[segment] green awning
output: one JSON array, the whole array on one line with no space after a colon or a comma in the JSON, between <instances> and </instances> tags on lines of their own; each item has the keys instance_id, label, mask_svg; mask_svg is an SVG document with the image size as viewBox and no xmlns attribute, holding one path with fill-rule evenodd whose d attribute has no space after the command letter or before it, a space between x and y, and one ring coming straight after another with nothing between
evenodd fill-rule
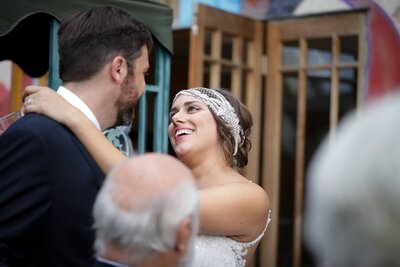
<instances>
[{"instance_id":1,"label":"green awning","mask_svg":"<svg viewBox=\"0 0 400 267\"><path fill-rule=\"evenodd\" d=\"M0 60L12 60L16 63L27 73L34 78L42 75L48 70L49 60L49 35L50 23L54 18L59 21L66 15L76 11L83 10L98 6L107 6L105 5L117 6L124 9L136 18L142 21L148 26L157 42L159 43L171 53L173 52L172 33L172 9L165 5L153 1L141 0L0 0Z\"/></svg>"}]
</instances>

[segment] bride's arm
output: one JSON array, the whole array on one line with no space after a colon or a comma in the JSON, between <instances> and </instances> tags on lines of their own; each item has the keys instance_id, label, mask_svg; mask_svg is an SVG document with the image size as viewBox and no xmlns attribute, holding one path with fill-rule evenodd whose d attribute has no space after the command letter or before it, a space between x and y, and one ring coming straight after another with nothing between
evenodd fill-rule
<instances>
[{"instance_id":1,"label":"bride's arm","mask_svg":"<svg viewBox=\"0 0 400 267\"><path fill-rule=\"evenodd\" d=\"M95 160L102 170L106 174L115 166L122 161L126 159L126 156L115 147L106 138L81 111L70 104L54 91L47 87L31 86L27 86L23 94L24 99L23 112L28 113L33 112L45 115L65 125L73 132L86 148ZM27 99L32 99L32 103L28 104Z\"/></svg>"}]
</instances>

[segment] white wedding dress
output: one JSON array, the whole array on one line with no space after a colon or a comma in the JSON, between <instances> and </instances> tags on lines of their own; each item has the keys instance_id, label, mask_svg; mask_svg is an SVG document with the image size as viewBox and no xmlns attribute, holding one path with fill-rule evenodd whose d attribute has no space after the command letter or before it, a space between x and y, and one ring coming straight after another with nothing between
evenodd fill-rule
<instances>
[{"instance_id":1,"label":"white wedding dress","mask_svg":"<svg viewBox=\"0 0 400 267\"><path fill-rule=\"evenodd\" d=\"M266 230L271 219L270 215L272 211L269 211L267 223L262 233L253 241L246 243L236 241L225 236L220 236L200 234L195 239L195 248L194 263L191 267L245 267L246 263L246 259L244 258L248 252L247 248L257 245L262 238Z\"/></svg>"}]
</instances>

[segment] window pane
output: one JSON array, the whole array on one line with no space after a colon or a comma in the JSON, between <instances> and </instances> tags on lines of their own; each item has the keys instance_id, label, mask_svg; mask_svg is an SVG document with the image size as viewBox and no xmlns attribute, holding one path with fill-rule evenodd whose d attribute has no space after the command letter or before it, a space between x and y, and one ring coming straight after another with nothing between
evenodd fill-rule
<instances>
[{"instance_id":1,"label":"window pane","mask_svg":"<svg viewBox=\"0 0 400 267\"><path fill-rule=\"evenodd\" d=\"M221 73L221 88L230 89L231 87L232 72L231 68L224 66L222 66Z\"/></svg>"},{"instance_id":2,"label":"window pane","mask_svg":"<svg viewBox=\"0 0 400 267\"><path fill-rule=\"evenodd\" d=\"M154 67L150 67L148 73L146 77L146 83L148 84L152 84L152 85L156 84L155 78L155 74L156 68ZM156 49L153 49L149 56L149 62L150 66L156 66L156 51L157 47Z\"/></svg>"},{"instance_id":3,"label":"window pane","mask_svg":"<svg viewBox=\"0 0 400 267\"><path fill-rule=\"evenodd\" d=\"M340 92L339 115L339 119L346 115L350 111L354 109L356 105L356 101L357 79L357 73L356 69L344 69L339 71L340 82L339 87Z\"/></svg>"},{"instance_id":4,"label":"window pane","mask_svg":"<svg viewBox=\"0 0 400 267\"><path fill-rule=\"evenodd\" d=\"M250 43L248 40L243 40L242 53L242 62L248 65L249 65L248 58L249 60L248 53L249 49L251 44Z\"/></svg>"},{"instance_id":5,"label":"window pane","mask_svg":"<svg viewBox=\"0 0 400 267\"><path fill-rule=\"evenodd\" d=\"M208 30L207 29L205 33L204 48L204 54L207 55L211 55L211 47L213 32Z\"/></svg>"},{"instance_id":6,"label":"window pane","mask_svg":"<svg viewBox=\"0 0 400 267\"><path fill-rule=\"evenodd\" d=\"M307 109L306 125L305 156L305 167L307 168L311 157L320 143L329 131L330 119L330 110L331 88L331 70L317 70L307 72L307 101L306 105Z\"/></svg>"},{"instance_id":7,"label":"window pane","mask_svg":"<svg viewBox=\"0 0 400 267\"><path fill-rule=\"evenodd\" d=\"M224 59L232 60L233 43L233 39L231 36L224 34L222 38L222 46L221 57Z\"/></svg>"},{"instance_id":8,"label":"window pane","mask_svg":"<svg viewBox=\"0 0 400 267\"><path fill-rule=\"evenodd\" d=\"M307 71L307 98L316 98L319 96L330 96L331 78L331 71L329 70L315 70L311 71ZM328 103L329 105L329 100Z\"/></svg>"},{"instance_id":9,"label":"window pane","mask_svg":"<svg viewBox=\"0 0 400 267\"><path fill-rule=\"evenodd\" d=\"M279 222L278 243L278 266L292 266L293 255L292 252L292 246L294 223L294 193L295 171L296 143L297 108L298 86L298 77L295 75L285 74L283 77L283 95L282 118L281 145L281 154L280 179L279 220L276 220Z\"/></svg>"},{"instance_id":10,"label":"window pane","mask_svg":"<svg viewBox=\"0 0 400 267\"><path fill-rule=\"evenodd\" d=\"M246 105L246 95L247 87L248 75L251 75L251 73L247 71L243 70L242 71L242 77L240 90L241 94L241 98L242 102Z\"/></svg>"},{"instance_id":11,"label":"window pane","mask_svg":"<svg viewBox=\"0 0 400 267\"><path fill-rule=\"evenodd\" d=\"M210 86L210 74L211 64L209 63L204 63L203 76L203 86L208 87Z\"/></svg>"},{"instance_id":12,"label":"window pane","mask_svg":"<svg viewBox=\"0 0 400 267\"><path fill-rule=\"evenodd\" d=\"M342 62L356 62L358 59L357 55L358 43L358 36L341 36L340 39L341 47L340 52L340 56L339 61Z\"/></svg>"},{"instance_id":13,"label":"window pane","mask_svg":"<svg viewBox=\"0 0 400 267\"><path fill-rule=\"evenodd\" d=\"M292 65L297 66L299 65L299 45L298 41L294 41L290 42L284 42L283 45L283 66L288 66Z\"/></svg>"},{"instance_id":14,"label":"window pane","mask_svg":"<svg viewBox=\"0 0 400 267\"><path fill-rule=\"evenodd\" d=\"M131 139L134 151L137 151L139 146L138 140L139 132L139 120L142 120L146 118L145 129L146 142L144 146L145 151L154 151L153 147L154 127L154 110L155 100L157 93L151 92L145 92L145 98L142 97L142 101L146 101L146 117L143 113L138 113L139 105L136 106L135 113L139 116L135 116L132 125L131 131L129 135Z\"/></svg>"},{"instance_id":15,"label":"window pane","mask_svg":"<svg viewBox=\"0 0 400 267\"><path fill-rule=\"evenodd\" d=\"M331 45L332 43L330 38L323 38L319 39L311 39L307 40L308 51L307 56L307 64L309 65L322 64L330 64L332 60L332 50Z\"/></svg>"}]
</instances>

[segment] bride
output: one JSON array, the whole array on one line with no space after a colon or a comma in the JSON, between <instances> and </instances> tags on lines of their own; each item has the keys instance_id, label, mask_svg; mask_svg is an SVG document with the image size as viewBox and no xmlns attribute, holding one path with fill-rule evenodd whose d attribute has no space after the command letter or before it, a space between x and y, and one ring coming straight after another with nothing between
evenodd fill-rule
<instances>
[{"instance_id":1,"label":"bride","mask_svg":"<svg viewBox=\"0 0 400 267\"><path fill-rule=\"evenodd\" d=\"M269 199L265 191L259 186L241 175L240 170L247 165L248 157L248 152L251 146L249 138L252 121L251 114L243 104L226 90L202 88L192 88L179 92L174 98L169 116L170 122L168 129L169 138L177 157L191 169L196 179L200 196L200 231L195 242L195 250L194 267L244 267L253 254L257 246L264 234L270 221ZM67 102L51 89L35 86L28 86L25 92L25 99L35 99L24 103L24 113L36 112L44 114L68 126L85 146L105 173L109 171L126 157L103 136L82 113Z\"/></svg>"}]
</instances>

